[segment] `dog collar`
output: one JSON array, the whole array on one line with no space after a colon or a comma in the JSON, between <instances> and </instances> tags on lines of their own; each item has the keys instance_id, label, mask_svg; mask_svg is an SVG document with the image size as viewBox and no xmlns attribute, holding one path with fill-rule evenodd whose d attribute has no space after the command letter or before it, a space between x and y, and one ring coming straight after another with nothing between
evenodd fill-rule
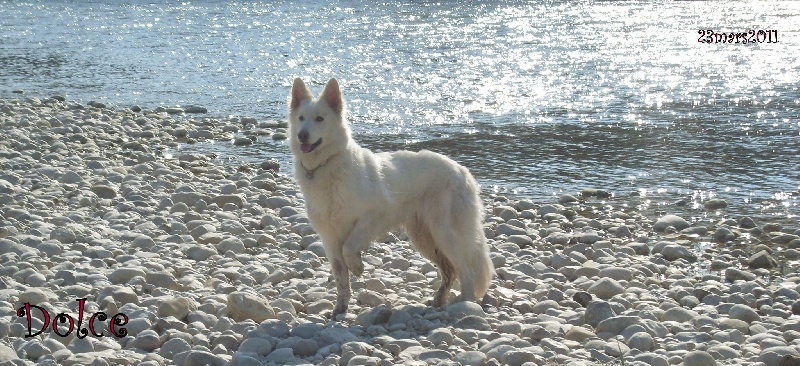
<instances>
[{"instance_id":1,"label":"dog collar","mask_svg":"<svg viewBox=\"0 0 800 366\"><path fill-rule=\"evenodd\" d=\"M310 180L313 179L315 171L323 166L327 163L330 158L329 158L324 161L324 162L313 169L309 169L305 167L301 160L300 163L301 167L306 171L306 178Z\"/></svg>"}]
</instances>

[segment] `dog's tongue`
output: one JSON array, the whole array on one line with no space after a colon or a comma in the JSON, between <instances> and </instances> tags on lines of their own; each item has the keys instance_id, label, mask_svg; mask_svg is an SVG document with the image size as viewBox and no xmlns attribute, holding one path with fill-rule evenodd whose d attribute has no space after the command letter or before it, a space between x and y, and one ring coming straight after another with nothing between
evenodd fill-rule
<instances>
[{"instance_id":1,"label":"dog's tongue","mask_svg":"<svg viewBox=\"0 0 800 366\"><path fill-rule=\"evenodd\" d=\"M305 144L301 144L301 150L303 153L307 153L311 151L313 149L313 145L312 144L304 143Z\"/></svg>"}]
</instances>

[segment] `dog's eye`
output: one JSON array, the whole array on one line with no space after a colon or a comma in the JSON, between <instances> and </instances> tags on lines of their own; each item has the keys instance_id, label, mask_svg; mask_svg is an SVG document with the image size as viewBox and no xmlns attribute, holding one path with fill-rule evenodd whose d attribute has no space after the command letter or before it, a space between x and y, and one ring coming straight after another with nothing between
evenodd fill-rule
<instances>
[{"instance_id":1,"label":"dog's eye","mask_svg":"<svg viewBox=\"0 0 800 366\"><path fill-rule=\"evenodd\" d=\"M321 122L325 119L323 117L319 116L315 118L316 122Z\"/></svg>"},{"instance_id":2,"label":"dog's eye","mask_svg":"<svg viewBox=\"0 0 800 366\"><path fill-rule=\"evenodd\" d=\"M302 115L298 117L299 122L300 121L303 121L304 119L304 115L303 117Z\"/></svg>"}]
</instances>

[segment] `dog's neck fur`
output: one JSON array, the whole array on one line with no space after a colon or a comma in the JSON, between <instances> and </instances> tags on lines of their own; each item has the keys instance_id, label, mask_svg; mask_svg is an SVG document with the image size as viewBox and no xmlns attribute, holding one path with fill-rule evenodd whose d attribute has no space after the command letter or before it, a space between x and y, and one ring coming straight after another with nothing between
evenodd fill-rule
<instances>
[{"instance_id":1,"label":"dog's neck fur","mask_svg":"<svg viewBox=\"0 0 800 366\"><path fill-rule=\"evenodd\" d=\"M310 180L314 178L314 174L316 170L323 167L330 159L336 156L337 155L332 155L334 156L330 156L324 161L317 166L313 168L310 169L303 164L302 160L298 160L301 167L305 170L305 174L306 178Z\"/></svg>"}]
</instances>

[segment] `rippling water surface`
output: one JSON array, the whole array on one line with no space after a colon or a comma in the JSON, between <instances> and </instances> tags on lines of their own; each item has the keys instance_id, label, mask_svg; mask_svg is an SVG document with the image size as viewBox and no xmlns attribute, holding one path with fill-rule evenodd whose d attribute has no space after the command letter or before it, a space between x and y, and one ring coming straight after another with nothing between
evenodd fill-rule
<instances>
[{"instance_id":1,"label":"rippling water surface","mask_svg":"<svg viewBox=\"0 0 800 366\"><path fill-rule=\"evenodd\" d=\"M240 2L197 1L175 2L0 2L0 97L11 97L15 88L40 97L59 93L80 101L100 100L118 107L196 105L208 107L211 116L247 115L265 119L285 120L287 98L293 77L302 76L317 92L330 76L341 80L358 141L375 150L428 148L449 155L470 168L485 188L539 199L590 188L605 188L621 198L638 191L644 205L671 211L671 201L688 196L695 205L714 195L729 200L730 211L797 223L800 168L800 2L584 2L562 1L429 2L413 1L383 3L354 1ZM247 149L221 142L182 147L188 150L215 151L228 160L257 161L269 156L289 161L286 144L266 139ZM777 43L711 44L698 42L700 29L721 32L777 30Z\"/></svg>"}]
</instances>

